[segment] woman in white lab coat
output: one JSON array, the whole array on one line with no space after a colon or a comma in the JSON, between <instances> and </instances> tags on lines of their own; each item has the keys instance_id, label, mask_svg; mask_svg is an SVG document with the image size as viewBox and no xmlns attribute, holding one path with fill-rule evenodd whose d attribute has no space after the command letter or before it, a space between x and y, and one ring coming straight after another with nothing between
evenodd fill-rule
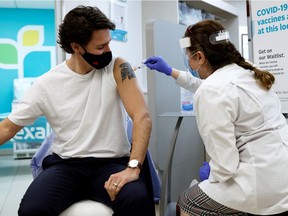
<instances>
[{"instance_id":1,"label":"woman in white lab coat","mask_svg":"<svg viewBox=\"0 0 288 216\"><path fill-rule=\"evenodd\" d=\"M207 179L183 192L180 196L179 201L181 216L194 215L246 215L246 213L261 215L268 215L281 213L288 210L288 127L285 119L281 112L281 105L278 97L272 89L275 79L273 75L267 71L263 71L244 60L233 44L229 40L229 35L222 25L215 21L205 20L188 27L182 40L182 44L185 49L189 65L193 69L197 71L202 81L187 75L171 67L159 56L149 58L145 63L150 69L155 69L167 75L171 75L184 87L194 86L189 89L195 92L194 103L199 132L203 140L207 152L211 159L209 162L210 172Z\"/></svg>"}]
</instances>

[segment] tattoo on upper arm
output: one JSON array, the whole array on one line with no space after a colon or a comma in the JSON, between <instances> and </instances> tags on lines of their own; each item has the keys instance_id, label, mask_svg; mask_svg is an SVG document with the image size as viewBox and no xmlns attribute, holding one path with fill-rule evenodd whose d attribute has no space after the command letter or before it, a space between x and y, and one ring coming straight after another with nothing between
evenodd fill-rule
<instances>
[{"instance_id":1,"label":"tattoo on upper arm","mask_svg":"<svg viewBox=\"0 0 288 216\"><path fill-rule=\"evenodd\" d=\"M120 65L121 71L122 83L128 76L128 79L131 79L136 77L134 72L132 68L128 62L124 62L126 63L123 63Z\"/></svg>"}]
</instances>

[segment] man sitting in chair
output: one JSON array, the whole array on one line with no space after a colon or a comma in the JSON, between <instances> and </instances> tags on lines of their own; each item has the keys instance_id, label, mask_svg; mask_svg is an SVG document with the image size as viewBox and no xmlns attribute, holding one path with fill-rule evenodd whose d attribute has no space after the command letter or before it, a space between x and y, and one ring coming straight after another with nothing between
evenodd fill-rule
<instances>
[{"instance_id":1,"label":"man sitting in chair","mask_svg":"<svg viewBox=\"0 0 288 216\"><path fill-rule=\"evenodd\" d=\"M86 199L100 202L112 208L115 216L151 216L155 215L153 200L149 197L147 188L140 174L142 164L146 154L151 128L151 122L145 101L130 64L120 57L113 57L109 45L111 40L110 31L115 29L115 25L97 8L80 6L73 9L67 14L59 28L58 42L65 51L70 54L70 58L38 78L37 80L27 92L23 100L9 116L0 123L0 143L2 144L6 142L25 126L30 125L40 116L45 116L53 130L55 136L52 146L52 154L47 156L43 161L43 170L28 188L21 202L18 212L20 216L33 216L58 215L74 203ZM126 110L133 122L132 148L128 140L126 132Z\"/></svg>"}]
</instances>

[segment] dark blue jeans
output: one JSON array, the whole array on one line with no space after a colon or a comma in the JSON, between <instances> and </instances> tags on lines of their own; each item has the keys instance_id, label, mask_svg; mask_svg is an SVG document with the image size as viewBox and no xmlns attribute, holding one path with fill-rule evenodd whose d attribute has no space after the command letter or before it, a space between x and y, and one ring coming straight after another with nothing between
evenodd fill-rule
<instances>
[{"instance_id":1,"label":"dark blue jeans","mask_svg":"<svg viewBox=\"0 0 288 216\"><path fill-rule=\"evenodd\" d=\"M58 155L54 154L46 157L43 161L43 167L44 171L34 180L28 188L21 202L18 212L19 216L57 216L74 203L81 200L88 199L103 203L112 208L114 212L113 216L155 216L155 211L154 206L149 197L147 189L142 177L137 181L126 184L118 194L116 200L112 202L104 187L105 180L106 182L112 173L113 174L123 170L127 167L128 158L101 159L97 158L83 158L61 159Z\"/></svg>"}]
</instances>

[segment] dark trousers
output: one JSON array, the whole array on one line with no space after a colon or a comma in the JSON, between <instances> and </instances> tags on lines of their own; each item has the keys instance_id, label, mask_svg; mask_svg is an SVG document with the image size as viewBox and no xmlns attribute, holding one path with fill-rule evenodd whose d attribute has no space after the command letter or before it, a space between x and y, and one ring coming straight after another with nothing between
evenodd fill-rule
<instances>
[{"instance_id":1,"label":"dark trousers","mask_svg":"<svg viewBox=\"0 0 288 216\"><path fill-rule=\"evenodd\" d=\"M126 169L129 158L104 159L88 158L83 158L61 159L58 155L54 154L46 157L43 161L43 167L44 171L33 181L27 190L21 202L18 212L19 216L57 216L74 203L81 200L88 199L103 203L112 208L114 212L113 216L155 216L155 211L154 206L149 197L149 192L146 187L144 178L141 170L141 177L139 180L126 184L118 194L115 201L112 202L104 187L104 184L112 174L119 172Z\"/></svg>"}]
</instances>

